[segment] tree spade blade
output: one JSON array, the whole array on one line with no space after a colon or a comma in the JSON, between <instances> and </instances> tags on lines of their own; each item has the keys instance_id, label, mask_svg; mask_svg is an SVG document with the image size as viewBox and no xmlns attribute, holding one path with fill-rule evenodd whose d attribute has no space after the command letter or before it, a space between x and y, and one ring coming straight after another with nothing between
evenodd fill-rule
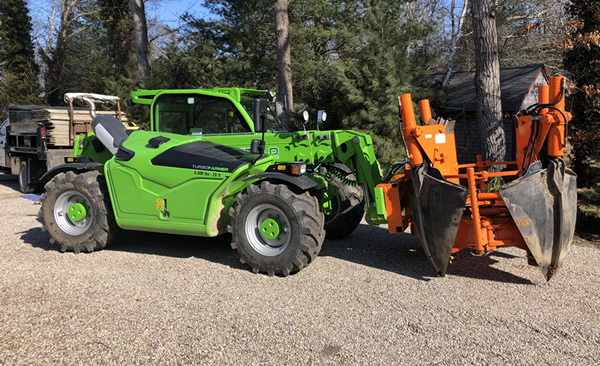
<instances>
[{"instance_id":1,"label":"tree spade blade","mask_svg":"<svg viewBox=\"0 0 600 366\"><path fill-rule=\"evenodd\" d=\"M532 164L526 175L503 186L500 191L502 197L525 242L547 280L551 278L561 265L571 245L575 229L577 206L576 175L570 169L566 168L564 161L551 162L546 169L542 169L540 163Z\"/></svg>"},{"instance_id":2,"label":"tree spade blade","mask_svg":"<svg viewBox=\"0 0 600 366\"><path fill-rule=\"evenodd\" d=\"M410 203L412 218L417 230L417 234L426 255L440 276L445 276L457 232L463 213L468 193L466 188L452 183L445 180L437 169L424 165L411 171L411 184L409 185Z\"/></svg>"}]
</instances>

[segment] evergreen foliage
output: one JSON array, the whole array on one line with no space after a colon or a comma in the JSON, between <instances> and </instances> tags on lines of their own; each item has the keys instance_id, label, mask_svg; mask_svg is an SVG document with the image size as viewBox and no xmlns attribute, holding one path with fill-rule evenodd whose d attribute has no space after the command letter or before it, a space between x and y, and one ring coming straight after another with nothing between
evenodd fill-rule
<instances>
[{"instance_id":1,"label":"evergreen foliage","mask_svg":"<svg viewBox=\"0 0 600 366\"><path fill-rule=\"evenodd\" d=\"M415 98L423 98L414 84L414 78L422 75L423 68L430 61L427 52L421 48L420 40L424 40L433 29L428 23L413 23L405 13L402 3L373 0L367 0L359 11L360 36L354 39L351 49L346 57L335 61L337 67L338 85L346 105L343 115L342 126L346 129L358 129L374 135L376 153L381 162L388 164L401 158L404 152L398 141L399 121L397 96L411 91Z\"/></svg>"},{"instance_id":2,"label":"evergreen foliage","mask_svg":"<svg viewBox=\"0 0 600 366\"><path fill-rule=\"evenodd\" d=\"M147 82L148 88L153 89L161 88L178 89L201 88L211 88L221 85L223 74L223 66L221 61L215 57L216 51L212 44L202 40L188 37L184 38L174 36L165 46L160 56L154 60L153 67L153 75Z\"/></svg>"},{"instance_id":3,"label":"evergreen foliage","mask_svg":"<svg viewBox=\"0 0 600 366\"><path fill-rule=\"evenodd\" d=\"M342 92L339 88L339 78L336 60L345 59L349 54L357 34L360 20L356 17L358 2L353 2L317 0L301 0L290 3L290 40L292 47L292 62L295 105L297 110L306 109L312 113L313 120L317 109L327 109L329 116L323 129L337 129L342 128L343 111L346 107ZM314 121L308 127L315 128Z\"/></svg>"},{"instance_id":4,"label":"evergreen foliage","mask_svg":"<svg viewBox=\"0 0 600 366\"><path fill-rule=\"evenodd\" d=\"M117 0L98 0L99 12L99 18L102 28L102 38L109 52L113 68L116 73L121 73L126 72L131 65L135 63L135 48L133 36L133 24L130 12L130 7L127 1Z\"/></svg>"},{"instance_id":5,"label":"evergreen foliage","mask_svg":"<svg viewBox=\"0 0 600 366\"><path fill-rule=\"evenodd\" d=\"M53 50L50 59L46 60L47 66L47 74L46 85L47 93L46 100L51 105L64 105L64 93L84 91L102 93L105 88L105 78L113 72L110 63L109 51L101 40L103 30L98 14L98 4L94 1L82 1L76 9L77 13L84 13L89 15L77 17L73 14L63 15L63 23L60 29L66 34L64 38L59 37Z\"/></svg>"},{"instance_id":6,"label":"evergreen foliage","mask_svg":"<svg viewBox=\"0 0 600 366\"><path fill-rule=\"evenodd\" d=\"M564 56L564 67L570 73L570 78L576 87L576 91L570 98L567 105L571 106L574 118L570 125L571 129L570 133L574 149L573 167L578 175L578 182L583 186L590 186L598 182L598 159L600 159L600 31L600 0L573 0L568 9L574 20L569 39L566 44L567 50Z\"/></svg>"},{"instance_id":7,"label":"evergreen foliage","mask_svg":"<svg viewBox=\"0 0 600 366\"><path fill-rule=\"evenodd\" d=\"M211 20L199 19L189 15L183 17L187 21L186 36L188 40L194 40L193 44L197 46L204 41L211 45L212 49L200 48L204 50L214 51L214 57L219 61L226 72L222 73L221 85L233 85L243 87L276 89L276 67L277 63L275 26L274 24L273 1L267 0L248 1L244 0L206 0L204 6L217 16L217 20Z\"/></svg>"},{"instance_id":8,"label":"evergreen foliage","mask_svg":"<svg viewBox=\"0 0 600 366\"><path fill-rule=\"evenodd\" d=\"M0 122L4 120L6 113L6 106L11 103L29 104L39 102L40 86L38 79L38 67L35 62L33 44L31 38L32 23L24 0L2 0L0 6Z\"/></svg>"}]
</instances>

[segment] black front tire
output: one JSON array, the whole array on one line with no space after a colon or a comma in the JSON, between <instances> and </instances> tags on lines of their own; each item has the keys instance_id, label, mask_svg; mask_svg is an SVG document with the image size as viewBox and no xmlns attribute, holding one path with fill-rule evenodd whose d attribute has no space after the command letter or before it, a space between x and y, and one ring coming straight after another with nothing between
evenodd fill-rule
<instances>
[{"instance_id":1,"label":"black front tire","mask_svg":"<svg viewBox=\"0 0 600 366\"><path fill-rule=\"evenodd\" d=\"M76 253L83 251L91 252L105 248L115 238L119 231L114 217L104 176L100 175L97 171L91 171L79 174L70 171L59 174L44 186L46 191L39 199L42 205L38 215L43 225L42 230L47 231L51 237L50 241L59 245L62 251L72 251ZM72 221L65 208L71 204L82 204L85 208L86 216L78 221Z\"/></svg>"},{"instance_id":2,"label":"black front tire","mask_svg":"<svg viewBox=\"0 0 600 366\"><path fill-rule=\"evenodd\" d=\"M259 184L250 185L236 197L236 202L230 209L229 213L231 220L228 230L232 235L232 248L237 250L240 256L240 261L249 265L255 273L263 272L269 275L279 274L285 276L303 269L314 260L320 251L325 236L324 227L324 214L320 212L318 200L307 192L296 193L287 186L264 181ZM261 234L262 223L270 219L276 220L281 228L279 236L274 238Z\"/></svg>"},{"instance_id":3,"label":"black front tire","mask_svg":"<svg viewBox=\"0 0 600 366\"><path fill-rule=\"evenodd\" d=\"M352 233L359 225L364 215L365 209L365 205L363 192L360 186L347 184L333 174L328 189L331 196L333 211L329 214L325 215L325 230L327 239L341 239L346 237ZM355 176L351 173L345 176L350 181L355 181Z\"/></svg>"}]
</instances>

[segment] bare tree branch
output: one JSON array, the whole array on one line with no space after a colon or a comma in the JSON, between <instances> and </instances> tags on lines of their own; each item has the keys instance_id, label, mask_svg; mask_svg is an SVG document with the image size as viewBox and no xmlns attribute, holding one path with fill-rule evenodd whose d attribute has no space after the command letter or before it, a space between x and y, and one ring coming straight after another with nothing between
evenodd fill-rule
<instances>
[{"instance_id":1,"label":"bare tree branch","mask_svg":"<svg viewBox=\"0 0 600 366\"><path fill-rule=\"evenodd\" d=\"M454 18L454 14L455 0L452 0L451 6L452 26L452 30L453 32L451 41L450 52L448 58L448 69L444 79L442 83L442 89L446 89L448 85L453 69L453 64L454 58L456 54L457 48L456 46L457 42L461 36L462 30L468 7L468 0L464 0L463 7L460 15L458 19L458 25L455 30L454 24L455 24Z\"/></svg>"}]
</instances>

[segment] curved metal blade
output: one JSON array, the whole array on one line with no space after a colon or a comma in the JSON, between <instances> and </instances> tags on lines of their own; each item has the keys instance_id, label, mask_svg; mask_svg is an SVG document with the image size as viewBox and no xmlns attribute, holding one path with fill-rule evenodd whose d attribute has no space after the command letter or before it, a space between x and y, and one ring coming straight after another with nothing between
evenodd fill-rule
<instances>
[{"instance_id":1,"label":"curved metal blade","mask_svg":"<svg viewBox=\"0 0 600 366\"><path fill-rule=\"evenodd\" d=\"M465 187L446 181L437 169L424 165L411 171L411 178L412 184L409 185L410 206L414 223L423 248L426 255L440 276L445 276L458 228L461 220L468 195L468 191Z\"/></svg>"},{"instance_id":2,"label":"curved metal blade","mask_svg":"<svg viewBox=\"0 0 600 366\"><path fill-rule=\"evenodd\" d=\"M563 160L551 161L546 169L541 169L541 164L532 164L528 170L526 175L503 186L500 190L501 195L510 213L534 258L548 281L561 265L570 246L574 235L577 209L576 174L566 167Z\"/></svg>"}]
</instances>

